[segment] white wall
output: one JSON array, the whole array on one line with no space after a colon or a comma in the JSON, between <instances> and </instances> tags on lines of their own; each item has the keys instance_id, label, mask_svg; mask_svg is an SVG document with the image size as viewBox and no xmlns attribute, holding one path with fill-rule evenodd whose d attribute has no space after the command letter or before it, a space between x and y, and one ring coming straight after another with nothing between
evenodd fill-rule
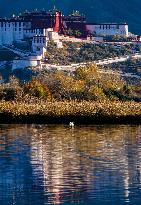
<instances>
[{"instance_id":1,"label":"white wall","mask_svg":"<svg viewBox=\"0 0 141 205\"><path fill-rule=\"evenodd\" d=\"M35 36L36 35L43 35L43 29L25 29L24 32L24 37L31 38Z\"/></svg>"},{"instance_id":2,"label":"white wall","mask_svg":"<svg viewBox=\"0 0 141 205\"><path fill-rule=\"evenodd\" d=\"M13 31L14 41L19 41L23 39L24 37L24 31L23 33L24 29L23 22L19 23L18 21L16 25L15 24L13 29L15 29Z\"/></svg>"},{"instance_id":3,"label":"white wall","mask_svg":"<svg viewBox=\"0 0 141 205\"><path fill-rule=\"evenodd\" d=\"M13 27L12 23L4 22L3 25L3 27L1 23L0 24L0 28L1 36L0 34L1 39L0 40L2 45L5 44L9 45L12 44L13 40Z\"/></svg>"},{"instance_id":4,"label":"white wall","mask_svg":"<svg viewBox=\"0 0 141 205\"><path fill-rule=\"evenodd\" d=\"M40 60L34 59L19 59L17 60L13 60L12 69L12 70L16 69L20 69L30 67L35 67L40 64Z\"/></svg>"},{"instance_id":5,"label":"white wall","mask_svg":"<svg viewBox=\"0 0 141 205\"><path fill-rule=\"evenodd\" d=\"M35 54L36 52L36 55L42 55L44 58L45 51L46 53L46 49L48 42L48 37L44 36L34 36L32 42L32 50Z\"/></svg>"},{"instance_id":6,"label":"white wall","mask_svg":"<svg viewBox=\"0 0 141 205\"><path fill-rule=\"evenodd\" d=\"M96 24L94 25L88 24L87 23L86 28L90 33L96 33L98 35L117 35L128 36L128 25L124 24L126 25L122 24L124 25L120 24L122 25L116 24Z\"/></svg>"},{"instance_id":7,"label":"white wall","mask_svg":"<svg viewBox=\"0 0 141 205\"><path fill-rule=\"evenodd\" d=\"M19 41L23 39L24 38L23 31L24 27L23 22L14 22L4 21L3 23L3 27L1 21L0 23L0 45L12 45L13 43L13 41Z\"/></svg>"},{"instance_id":8,"label":"white wall","mask_svg":"<svg viewBox=\"0 0 141 205\"><path fill-rule=\"evenodd\" d=\"M49 40L58 41L59 40L59 36L57 32L49 31L48 34Z\"/></svg>"}]
</instances>

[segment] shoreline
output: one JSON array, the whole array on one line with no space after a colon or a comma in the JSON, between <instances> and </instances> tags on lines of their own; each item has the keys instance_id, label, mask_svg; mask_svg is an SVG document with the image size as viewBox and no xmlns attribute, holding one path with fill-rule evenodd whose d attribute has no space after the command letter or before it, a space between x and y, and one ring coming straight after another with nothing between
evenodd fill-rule
<instances>
[{"instance_id":1,"label":"shoreline","mask_svg":"<svg viewBox=\"0 0 141 205\"><path fill-rule=\"evenodd\" d=\"M93 124L97 125L104 124L131 124L136 125L134 124L141 125L141 115L139 116L129 116L111 117L101 117L96 116L92 117L88 116L62 116L54 117L56 116L39 115L39 114L24 116L26 115L17 116L13 116L9 114L3 113L1 113L0 116L0 124L69 124L69 122L75 122L73 123L77 125L84 124Z\"/></svg>"}]
</instances>

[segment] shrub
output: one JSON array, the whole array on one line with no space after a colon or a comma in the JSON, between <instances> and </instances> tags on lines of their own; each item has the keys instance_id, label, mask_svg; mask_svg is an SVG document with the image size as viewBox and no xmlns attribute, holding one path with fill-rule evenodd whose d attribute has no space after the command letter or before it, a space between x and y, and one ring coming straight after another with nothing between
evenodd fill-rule
<instances>
[{"instance_id":1,"label":"shrub","mask_svg":"<svg viewBox=\"0 0 141 205\"><path fill-rule=\"evenodd\" d=\"M98 86L94 85L93 87L92 85L88 92L88 99L95 100L102 100L106 98L106 97L101 87L100 89Z\"/></svg>"},{"instance_id":2,"label":"shrub","mask_svg":"<svg viewBox=\"0 0 141 205\"><path fill-rule=\"evenodd\" d=\"M80 68L76 69L75 74L77 79L84 80L90 79L94 78L97 74L97 68L96 64L88 64L88 65L84 67L78 67Z\"/></svg>"},{"instance_id":3,"label":"shrub","mask_svg":"<svg viewBox=\"0 0 141 205\"><path fill-rule=\"evenodd\" d=\"M120 96L119 92L117 90L110 88L104 91L104 92L109 99L112 100L118 100Z\"/></svg>"},{"instance_id":4,"label":"shrub","mask_svg":"<svg viewBox=\"0 0 141 205\"><path fill-rule=\"evenodd\" d=\"M26 84L24 88L24 92L30 94L35 97L40 98L45 98L43 99L47 98L49 99L51 98L51 94L50 91L46 85L42 84L39 80L35 79L33 79L33 80Z\"/></svg>"},{"instance_id":5,"label":"shrub","mask_svg":"<svg viewBox=\"0 0 141 205\"><path fill-rule=\"evenodd\" d=\"M1 101L2 99L8 101L15 100L15 99L17 95L17 93L15 89L13 88L3 88L5 89L1 89L0 97Z\"/></svg>"},{"instance_id":6,"label":"shrub","mask_svg":"<svg viewBox=\"0 0 141 205\"><path fill-rule=\"evenodd\" d=\"M123 92L127 95L133 94L132 93L132 87L130 85L126 84L123 86Z\"/></svg>"}]
</instances>

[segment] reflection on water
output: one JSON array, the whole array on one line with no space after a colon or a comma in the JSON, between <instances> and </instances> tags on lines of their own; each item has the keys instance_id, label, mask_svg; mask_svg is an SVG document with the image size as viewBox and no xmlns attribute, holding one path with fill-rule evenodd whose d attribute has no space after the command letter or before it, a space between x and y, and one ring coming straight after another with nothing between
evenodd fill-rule
<instances>
[{"instance_id":1,"label":"reflection on water","mask_svg":"<svg viewBox=\"0 0 141 205\"><path fill-rule=\"evenodd\" d=\"M33 205L56 204L85 204L112 205L127 204L136 205L141 204L141 126L122 125L78 126L71 130L68 126L58 125L0 125L0 205L9 205L13 204L20 205Z\"/></svg>"}]
</instances>

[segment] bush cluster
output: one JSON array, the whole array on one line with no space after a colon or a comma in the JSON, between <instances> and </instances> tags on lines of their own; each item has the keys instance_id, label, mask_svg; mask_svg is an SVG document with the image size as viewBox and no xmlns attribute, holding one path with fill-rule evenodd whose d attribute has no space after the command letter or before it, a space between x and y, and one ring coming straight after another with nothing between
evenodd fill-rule
<instances>
[{"instance_id":1,"label":"bush cluster","mask_svg":"<svg viewBox=\"0 0 141 205\"><path fill-rule=\"evenodd\" d=\"M51 72L41 73L36 77L34 77L28 82L21 84L14 78L11 79L9 84L4 84L0 86L0 100L7 100L5 101L15 100L19 101L25 99L27 101L31 99L41 99L50 101L57 100L55 101L73 100L77 100L81 101L85 100L90 101L101 101L106 99L108 100L117 101L122 100L120 101L141 100L136 96L139 96L139 86L133 86L128 84L122 79L118 76L116 76L109 74L104 74L97 72L97 66L94 64L89 64L84 67L80 67L73 73L66 73L62 71Z\"/></svg>"}]
</instances>

